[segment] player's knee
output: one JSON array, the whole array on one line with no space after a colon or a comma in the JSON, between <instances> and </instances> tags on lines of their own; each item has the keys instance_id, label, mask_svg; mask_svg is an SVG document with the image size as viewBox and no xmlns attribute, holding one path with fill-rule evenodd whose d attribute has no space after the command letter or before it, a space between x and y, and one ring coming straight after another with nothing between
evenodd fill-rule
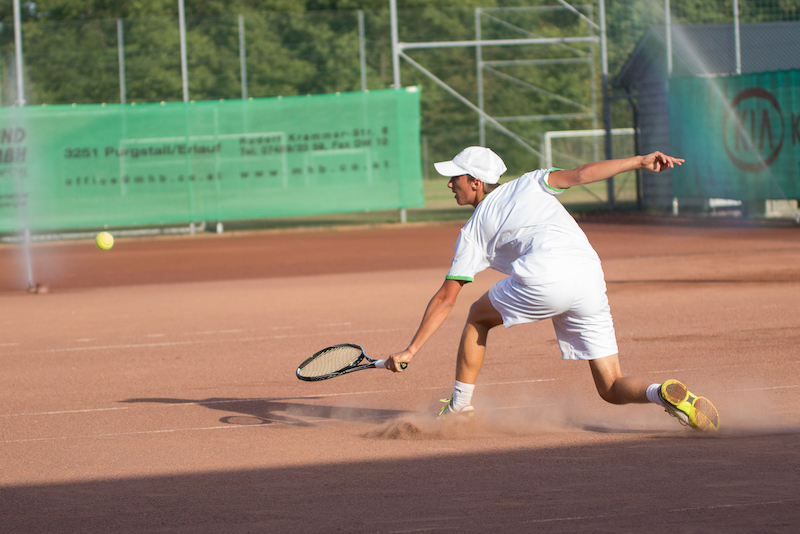
<instances>
[{"instance_id":1,"label":"player's knee","mask_svg":"<svg viewBox=\"0 0 800 534\"><path fill-rule=\"evenodd\" d=\"M598 393L603 400L611 404L625 404L625 401L620 398L616 393L613 383L608 385L597 383L596 385Z\"/></svg>"},{"instance_id":2,"label":"player's knee","mask_svg":"<svg viewBox=\"0 0 800 534\"><path fill-rule=\"evenodd\" d=\"M468 319L468 323L488 330L502 323L502 318L499 313L494 308L491 304L488 299L479 299L478 301L474 302L470 308Z\"/></svg>"}]
</instances>

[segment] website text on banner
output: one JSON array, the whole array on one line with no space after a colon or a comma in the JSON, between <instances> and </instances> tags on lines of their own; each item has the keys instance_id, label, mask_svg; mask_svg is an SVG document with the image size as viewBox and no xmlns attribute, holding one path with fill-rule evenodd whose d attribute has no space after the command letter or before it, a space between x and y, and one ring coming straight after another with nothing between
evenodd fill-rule
<instances>
[{"instance_id":1,"label":"website text on banner","mask_svg":"<svg viewBox=\"0 0 800 534\"><path fill-rule=\"evenodd\" d=\"M0 116L0 231L146 225L210 220L214 221L402 208L423 205L420 151L420 94L417 88L267 99L133 105L97 105L2 108Z\"/></svg>"},{"instance_id":2,"label":"website text on banner","mask_svg":"<svg viewBox=\"0 0 800 534\"><path fill-rule=\"evenodd\" d=\"M800 199L800 71L793 70L724 77L691 77L671 79L669 83L669 117L671 153L684 158L692 164L673 169L673 193L678 198L723 198L743 200Z\"/></svg>"}]
</instances>

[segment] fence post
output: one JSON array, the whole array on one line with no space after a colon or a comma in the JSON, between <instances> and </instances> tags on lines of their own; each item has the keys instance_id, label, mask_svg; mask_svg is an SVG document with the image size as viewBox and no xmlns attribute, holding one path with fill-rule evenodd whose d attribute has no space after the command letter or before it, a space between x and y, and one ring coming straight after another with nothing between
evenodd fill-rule
<instances>
[{"instance_id":1,"label":"fence post","mask_svg":"<svg viewBox=\"0 0 800 534\"><path fill-rule=\"evenodd\" d=\"M606 159L613 159L613 154L612 123L610 105L608 64L605 4L604 0L598 0L601 44L600 48L601 58L603 100L603 115L604 129L606 130L605 141L605 147ZM615 207L615 194L614 181L613 177L607 180L607 203L609 212L613 212Z\"/></svg>"},{"instance_id":2,"label":"fence post","mask_svg":"<svg viewBox=\"0 0 800 534\"><path fill-rule=\"evenodd\" d=\"M189 102L188 79L187 52L186 49L186 38L185 17L184 0L178 0L179 8L179 24L180 40L181 62L182 79L183 89L183 102Z\"/></svg>"},{"instance_id":3,"label":"fence post","mask_svg":"<svg viewBox=\"0 0 800 534\"><path fill-rule=\"evenodd\" d=\"M742 74L741 54L740 31L738 0L733 0L734 30L735 49L736 69L735 71L738 76Z\"/></svg>"},{"instance_id":4,"label":"fence post","mask_svg":"<svg viewBox=\"0 0 800 534\"><path fill-rule=\"evenodd\" d=\"M665 31L666 53L667 77L671 76L673 68L672 39L671 22L671 15L670 0L665 0Z\"/></svg>"},{"instance_id":5,"label":"fence post","mask_svg":"<svg viewBox=\"0 0 800 534\"><path fill-rule=\"evenodd\" d=\"M390 13L391 33L392 53L393 75L393 84L395 88L399 89L401 85L400 73L399 56L400 51L399 48L398 27L397 14L397 7L396 0L390 0Z\"/></svg>"},{"instance_id":6,"label":"fence post","mask_svg":"<svg viewBox=\"0 0 800 534\"><path fill-rule=\"evenodd\" d=\"M239 36L240 58L241 84L242 86L242 99L247 100L247 82L246 59L245 37L244 26L244 18L242 14L238 14L238 18Z\"/></svg>"},{"instance_id":7,"label":"fence post","mask_svg":"<svg viewBox=\"0 0 800 534\"><path fill-rule=\"evenodd\" d=\"M358 19L359 41L359 53L361 76L361 91L367 91L366 55L365 48L365 27L364 14L363 10L358 10Z\"/></svg>"},{"instance_id":8,"label":"fence post","mask_svg":"<svg viewBox=\"0 0 800 534\"><path fill-rule=\"evenodd\" d=\"M13 5L14 26L15 48L16 73L17 83L17 98L16 105L21 106L25 105L23 74L22 49L21 26L20 5L18 0L14 0Z\"/></svg>"},{"instance_id":9,"label":"fence post","mask_svg":"<svg viewBox=\"0 0 800 534\"><path fill-rule=\"evenodd\" d=\"M475 7L476 47L477 81L478 107L482 112L485 112L485 106L483 80L483 68L481 40L481 8ZM484 147L486 143L485 126L485 119L483 114L479 114L479 145Z\"/></svg>"},{"instance_id":10,"label":"fence post","mask_svg":"<svg viewBox=\"0 0 800 534\"><path fill-rule=\"evenodd\" d=\"M119 76L120 78L120 104L126 104L126 84L125 73L124 50L123 24L122 19L117 19L118 47Z\"/></svg>"}]
</instances>

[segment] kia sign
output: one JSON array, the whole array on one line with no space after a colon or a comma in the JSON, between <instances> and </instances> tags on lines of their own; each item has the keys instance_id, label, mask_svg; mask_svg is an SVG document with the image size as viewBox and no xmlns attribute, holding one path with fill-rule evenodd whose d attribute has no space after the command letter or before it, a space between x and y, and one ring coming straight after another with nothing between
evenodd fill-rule
<instances>
[{"instance_id":1,"label":"kia sign","mask_svg":"<svg viewBox=\"0 0 800 534\"><path fill-rule=\"evenodd\" d=\"M686 158L686 164L672 172L674 196L681 198L730 198L743 200L800 199L800 71L781 71L738 76L674 78L670 80L668 97L670 150L673 155Z\"/></svg>"},{"instance_id":2,"label":"kia sign","mask_svg":"<svg viewBox=\"0 0 800 534\"><path fill-rule=\"evenodd\" d=\"M780 106L776 98L768 91L761 88L751 88L740 92L732 101L723 119L722 132L726 152L732 163L742 170L750 172L758 172L771 165L777 158L783 146L785 129Z\"/></svg>"}]
</instances>

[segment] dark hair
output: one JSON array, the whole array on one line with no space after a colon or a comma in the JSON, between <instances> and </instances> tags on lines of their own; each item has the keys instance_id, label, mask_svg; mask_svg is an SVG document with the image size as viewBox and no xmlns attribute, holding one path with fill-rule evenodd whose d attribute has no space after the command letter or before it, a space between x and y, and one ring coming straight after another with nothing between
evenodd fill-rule
<instances>
[{"instance_id":1,"label":"dark hair","mask_svg":"<svg viewBox=\"0 0 800 534\"><path fill-rule=\"evenodd\" d=\"M493 184L489 184L482 181L483 190L484 194L489 194L502 184L497 183ZM470 182L477 180L479 180L470 175L467 175L469 179Z\"/></svg>"}]
</instances>

